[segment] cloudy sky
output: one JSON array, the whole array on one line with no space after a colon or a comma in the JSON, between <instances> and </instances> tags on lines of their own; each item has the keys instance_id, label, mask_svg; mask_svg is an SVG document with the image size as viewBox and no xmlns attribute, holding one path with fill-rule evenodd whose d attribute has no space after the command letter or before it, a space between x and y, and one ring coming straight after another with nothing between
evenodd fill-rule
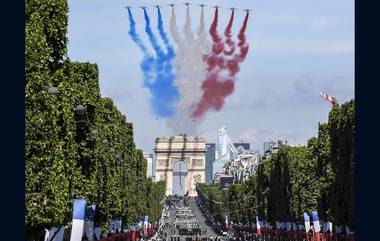
<instances>
[{"instance_id":1,"label":"cloudy sky","mask_svg":"<svg viewBox=\"0 0 380 241\"><path fill-rule=\"evenodd\" d=\"M219 112L209 113L199 128L202 136L211 142L217 140L217 132L224 122L228 123L231 140L249 142L261 151L263 141L270 140L285 139L294 144L305 144L309 137L316 135L318 122L326 122L331 105L320 97L318 92L323 91L336 97L340 103L354 98L354 0L322 0L316 1L294 0L283 1L275 0L242 0L206 1L191 1L196 4L203 3L224 6L220 11L220 31L224 30L230 13L227 7L235 7L239 9L251 8L255 10L248 23L247 38L250 45L250 50L237 78L234 93L227 98L224 108ZM164 120L156 119L149 104L149 91L142 86L142 74L139 67L142 55L128 34L129 24L127 12L123 7L127 5L135 6L176 3L184 1L80 0L69 0L69 57L75 61L87 61L99 64L101 92L103 96L111 97L117 106L134 125L134 133L137 146L147 152L152 152L155 138L174 134L166 125ZM141 9L133 9L138 30L145 41L143 13ZM191 6L193 30L197 28L200 10L199 6ZM176 9L178 20L177 24L181 29L184 23L185 7L180 5ZM169 30L170 7L164 7L162 12L166 29ZM235 16L235 34L244 17L244 12L240 11ZM213 9L205 9L207 28L212 21ZM154 26L156 11L152 7L149 11Z\"/></svg>"}]
</instances>

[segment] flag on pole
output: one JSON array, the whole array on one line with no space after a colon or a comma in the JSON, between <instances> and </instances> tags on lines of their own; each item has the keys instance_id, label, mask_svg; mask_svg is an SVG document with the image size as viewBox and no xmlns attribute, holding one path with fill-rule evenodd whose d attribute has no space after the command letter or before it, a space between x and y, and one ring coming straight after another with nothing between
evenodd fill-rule
<instances>
[{"instance_id":1,"label":"flag on pole","mask_svg":"<svg viewBox=\"0 0 380 241\"><path fill-rule=\"evenodd\" d=\"M101 227L95 227L94 231L95 233L96 239L99 240L101 235Z\"/></svg>"},{"instance_id":2,"label":"flag on pole","mask_svg":"<svg viewBox=\"0 0 380 241\"><path fill-rule=\"evenodd\" d=\"M229 227L229 222L228 217L229 216L225 215L225 223L224 223L226 231Z\"/></svg>"},{"instance_id":3,"label":"flag on pole","mask_svg":"<svg viewBox=\"0 0 380 241\"><path fill-rule=\"evenodd\" d=\"M261 227L260 223L259 218L260 217L256 216L256 221L257 231L257 235L260 236L261 236Z\"/></svg>"},{"instance_id":4,"label":"flag on pole","mask_svg":"<svg viewBox=\"0 0 380 241\"><path fill-rule=\"evenodd\" d=\"M310 232L309 231L311 227L310 226L310 217L305 211L304 215L305 229L306 232Z\"/></svg>"},{"instance_id":5,"label":"flag on pole","mask_svg":"<svg viewBox=\"0 0 380 241\"><path fill-rule=\"evenodd\" d=\"M91 205L86 208L85 217L85 224L84 222L85 229L85 233L89 240L92 240L94 235L94 222L96 205Z\"/></svg>"},{"instance_id":6,"label":"flag on pole","mask_svg":"<svg viewBox=\"0 0 380 241\"><path fill-rule=\"evenodd\" d=\"M312 215L314 230L316 232L320 232L321 228L320 230L320 224L318 214L315 210L313 213L312 211Z\"/></svg>"},{"instance_id":7,"label":"flag on pole","mask_svg":"<svg viewBox=\"0 0 380 241\"><path fill-rule=\"evenodd\" d=\"M278 221L275 222L276 226L276 230L277 229L281 228L278 226L280 226Z\"/></svg>"},{"instance_id":8,"label":"flag on pole","mask_svg":"<svg viewBox=\"0 0 380 241\"><path fill-rule=\"evenodd\" d=\"M292 225L291 222L287 221L289 222L286 222L286 229L289 233L292 229Z\"/></svg>"},{"instance_id":9,"label":"flag on pole","mask_svg":"<svg viewBox=\"0 0 380 241\"><path fill-rule=\"evenodd\" d=\"M71 233L70 241L81 241L83 236L84 223L86 207L86 200L82 199L75 199L73 205L73 217Z\"/></svg>"},{"instance_id":10,"label":"flag on pole","mask_svg":"<svg viewBox=\"0 0 380 241\"><path fill-rule=\"evenodd\" d=\"M317 241L320 241L321 240L320 235L320 231L321 231L319 219L317 211L313 211L315 212L312 212L312 215L314 230L316 238Z\"/></svg>"},{"instance_id":11,"label":"flag on pole","mask_svg":"<svg viewBox=\"0 0 380 241\"><path fill-rule=\"evenodd\" d=\"M145 216L144 219L144 233L148 233L148 226L149 216Z\"/></svg>"}]
</instances>

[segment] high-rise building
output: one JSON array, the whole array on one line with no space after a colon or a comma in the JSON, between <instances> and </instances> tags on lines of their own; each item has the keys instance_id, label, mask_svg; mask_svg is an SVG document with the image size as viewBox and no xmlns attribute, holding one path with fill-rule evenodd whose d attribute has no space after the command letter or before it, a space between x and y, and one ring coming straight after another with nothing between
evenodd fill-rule
<instances>
[{"instance_id":1,"label":"high-rise building","mask_svg":"<svg viewBox=\"0 0 380 241\"><path fill-rule=\"evenodd\" d=\"M277 142L272 141L268 142L264 142L264 150L263 159L269 159L273 153L277 153L280 148L286 146L290 146L287 143L287 141L283 142L282 140L278 140Z\"/></svg>"},{"instance_id":2,"label":"high-rise building","mask_svg":"<svg viewBox=\"0 0 380 241\"><path fill-rule=\"evenodd\" d=\"M263 148L263 153L267 153L265 152L272 150L273 148L276 144L276 142L272 141L268 141L270 142L265 142L263 143L264 147L263 146L264 150Z\"/></svg>"},{"instance_id":3,"label":"high-rise building","mask_svg":"<svg viewBox=\"0 0 380 241\"><path fill-rule=\"evenodd\" d=\"M153 178L154 176L153 169L154 171L153 166L153 154L149 153L144 153L144 157L147 161L147 172L146 174L147 178Z\"/></svg>"},{"instance_id":4,"label":"high-rise building","mask_svg":"<svg viewBox=\"0 0 380 241\"><path fill-rule=\"evenodd\" d=\"M206 184L210 184L212 182L213 176L213 164L215 160L216 147L215 143L207 143L206 146Z\"/></svg>"}]
</instances>

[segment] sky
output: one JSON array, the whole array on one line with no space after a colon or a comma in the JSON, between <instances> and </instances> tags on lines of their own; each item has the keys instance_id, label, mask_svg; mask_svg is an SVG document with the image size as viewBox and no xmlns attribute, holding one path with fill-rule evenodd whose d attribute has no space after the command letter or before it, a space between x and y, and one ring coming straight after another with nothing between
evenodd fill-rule
<instances>
[{"instance_id":1,"label":"sky","mask_svg":"<svg viewBox=\"0 0 380 241\"><path fill-rule=\"evenodd\" d=\"M200 136L204 137L209 142L217 142L218 130L224 123L228 124L230 138L236 142L249 142L255 149L262 151L264 141L282 139L291 144L305 144L310 137L316 136L319 122L327 122L331 104L320 97L319 93L323 91L337 98L338 102L342 103L354 98L354 0L322 0L316 1L306 0L290 0L286 1L272 0L228 0L216 1L188 1L195 4L221 5L219 16L219 31L222 32L228 21L230 12L229 7L235 7L239 9L253 8L248 24L247 37L249 44L249 52L236 78L235 91L226 98L226 103L220 112L209 112L199 127ZM99 69L100 87L102 96L112 98L118 108L134 126L134 137L137 147L146 152L153 152L155 138L171 136L177 134L167 127L165 119L155 117L149 102L150 93L143 85L143 76L139 67L143 56L128 34L129 28L128 14L124 6L144 6L163 5L162 13L166 30L169 31L170 7L164 6L170 3L181 4L185 1L77 0L69 0L69 58L74 61L87 61L98 64ZM133 8L137 30L143 40L147 41L144 31L145 22L142 10L138 8ZM196 32L201 8L195 5L190 7L192 20L192 30ZM185 6L176 6L177 25L182 30L185 16ZM244 17L244 11L236 11L233 33L235 37ZM211 24L213 16L213 8L205 8L207 30ZM156 24L156 10L152 7L148 9L154 27Z\"/></svg>"}]
</instances>

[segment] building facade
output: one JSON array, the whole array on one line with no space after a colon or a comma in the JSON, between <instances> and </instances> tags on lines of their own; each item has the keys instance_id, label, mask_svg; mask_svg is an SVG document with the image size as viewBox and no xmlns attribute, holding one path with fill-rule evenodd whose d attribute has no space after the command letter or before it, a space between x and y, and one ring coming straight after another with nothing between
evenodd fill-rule
<instances>
[{"instance_id":1,"label":"building facade","mask_svg":"<svg viewBox=\"0 0 380 241\"><path fill-rule=\"evenodd\" d=\"M261 159L259 154L257 153L252 152L250 153L240 154L234 159L228 162L224 167L225 173L233 177L234 183L240 183L245 181L249 179L250 176L256 173L257 169L258 166Z\"/></svg>"},{"instance_id":2,"label":"building facade","mask_svg":"<svg viewBox=\"0 0 380 241\"><path fill-rule=\"evenodd\" d=\"M278 140L277 142L272 141L268 142L264 142L264 150L263 159L270 159L272 154L277 153L280 148L282 147L289 146L287 143L287 141L283 142L282 140Z\"/></svg>"},{"instance_id":3,"label":"building facade","mask_svg":"<svg viewBox=\"0 0 380 241\"><path fill-rule=\"evenodd\" d=\"M250 151L251 149L250 143L247 143L241 142L239 143L233 143L236 149L237 148L241 146L245 151Z\"/></svg>"},{"instance_id":4,"label":"building facade","mask_svg":"<svg viewBox=\"0 0 380 241\"><path fill-rule=\"evenodd\" d=\"M147 161L147 172L146 174L147 178L154 178L154 174L153 161L153 154L151 153L144 153L144 157Z\"/></svg>"},{"instance_id":5,"label":"building facade","mask_svg":"<svg viewBox=\"0 0 380 241\"><path fill-rule=\"evenodd\" d=\"M164 180L166 184L166 195L183 195L187 193L190 196L197 196L195 188L197 182L201 183L205 183L206 155L206 143L204 139L185 135L181 135L168 138L157 138L155 144L155 155L156 163L155 171L156 181Z\"/></svg>"},{"instance_id":6,"label":"building facade","mask_svg":"<svg viewBox=\"0 0 380 241\"><path fill-rule=\"evenodd\" d=\"M206 184L210 184L212 182L213 176L213 164L215 161L216 150L216 146L215 143L207 143L206 146Z\"/></svg>"}]
</instances>

